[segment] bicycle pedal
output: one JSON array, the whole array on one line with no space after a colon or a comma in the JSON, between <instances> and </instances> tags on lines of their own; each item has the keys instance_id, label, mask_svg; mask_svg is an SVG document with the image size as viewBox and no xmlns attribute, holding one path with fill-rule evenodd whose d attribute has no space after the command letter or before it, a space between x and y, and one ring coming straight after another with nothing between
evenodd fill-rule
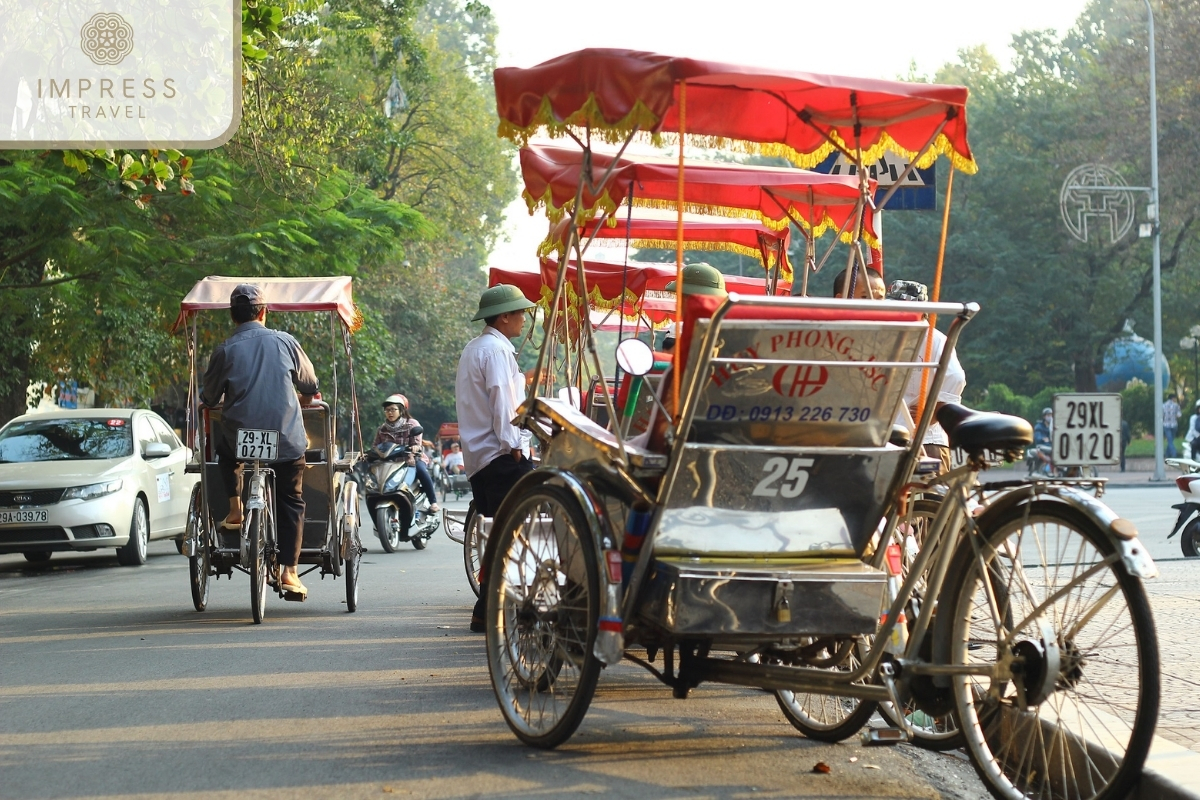
<instances>
[{"instance_id":1,"label":"bicycle pedal","mask_svg":"<svg viewBox=\"0 0 1200 800\"><path fill-rule=\"evenodd\" d=\"M861 742L863 746L876 746L893 745L910 742L910 738L907 732L901 728L869 728L862 731Z\"/></svg>"},{"instance_id":2,"label":"bicycle pedal","mask_svg":"<svg viewBox=\"0 0 1200 800\"><path fill-rule=\"evenodd\" d=\"M301 592L294 592L285 590L282 594L282 598L286 601L297 602L304 602L307 598L307 591Z\"/></svg>"}]
</instances>

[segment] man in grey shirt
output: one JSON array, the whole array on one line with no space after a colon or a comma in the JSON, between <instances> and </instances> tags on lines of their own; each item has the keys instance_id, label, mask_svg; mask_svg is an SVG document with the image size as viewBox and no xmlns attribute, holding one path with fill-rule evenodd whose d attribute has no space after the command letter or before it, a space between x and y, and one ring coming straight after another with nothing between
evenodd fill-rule
<instances>
[{"instance_id":1,"label":"man in grey shirt","mask_svg":"<svg viewBox=\"0 0 1200 800\"><path fill-rule=\"evenodd\" d=\"M214 434L218 463L231 508L221 528L239 531L242 521L242 466L235 458L234 438L239 428L279 431L278 461L270 463L275 475L276 511L281 588L291 593L307 594L296 573L302 544L305 507L302 490L307 442L300 403L310 403L319 386L312 364L292 335L265 327L266 305L259 287L244 283L234 288L230 298L231 316L237 327L232 335L215 349L205 373L201 398L207 406L217 406L224 399L221 430Z\"/></svg>"}]
</instances>

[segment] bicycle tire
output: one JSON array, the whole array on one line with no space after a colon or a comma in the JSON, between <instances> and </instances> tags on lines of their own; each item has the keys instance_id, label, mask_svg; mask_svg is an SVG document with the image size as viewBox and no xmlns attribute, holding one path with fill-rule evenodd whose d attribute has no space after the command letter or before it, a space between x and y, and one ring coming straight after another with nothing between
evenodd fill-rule
<instances>
[{"instance_id":1,"label":"bicycle tire","mask_svg":"<svg viewBox=\"0 0 1200 800\"><path fill-rule=\"evenodd\" d=\"M1112 541L1089 517L1057 501L1039 501L1015 506L981 522L980 536L962 543L940 606L950 620L951 664L993 663L1006 647L1019 667L992 685L984 676L956 676L952 683L967 750L979 776L994 796L1011 800L1030 796L1067 796L1081 800L1115 800L1126 797L1140 777L1153 736L1160 700L1159 654L1151 610L1142 582L1127 571ZM1003 626L997 631L990 605L1003 606ZM987 594L980 565L987 562L988 585L1004 589ZM1029 612L1045 603L1046 607L1036 618ZM1102 730L1103 743L1088 740Z\"/></svg>"},{"instance_id":2,"label":"bicycle tire","mask_svg":"<svg viewBox=\"0 0 1200 800\"><path fill-rule=\"evenodd\" d=\"M255 509L250 512L249 537L250 535L249 549L251 588L251 607L254 624L261 624L265 616L267 581L266 534L266 515L263 510Z\"/></svg>"},{"instance_id":3,"label":"bicycle tire","mask_svg":"<svg viewBox=\"0 0 1200 800\"><path fill-rule=\"evenodd\" d=\"M193 540L196 546L196 555L189 557L189 582L194 607L197 612L205 612L209 596L209 576L211 555L208 526L203 524L203 508L201 486L196 483L190 499L187 518L185 538Z\"/></svg>"},{"instance_id":4,"label":"bicycle tire","mask_svg":"<svg viewBox=\"0 0 1200 800\"><path fill-rule=\"evenodd\" d=\"M878 702L858 698L783 690L776 690L774 694L778 705L788 722L807 738L819 741L834 743L847 739L862 729L878 707ZM858 666L859 648L855 646L851 648L842 661L828 669L850 671Z\"/></svg>"},{"instance_id":5,"label":"bicycle tire","mask_svg":"<svg viewBox=\"0 0 1200 800\"><path fill-rule=\"evenodd\" d=\"M601 666L593 651L599 620L599 592L598 563L593 534L574 497L563 488L544 484L530 489L502 520L498 520L490 535L499 537L488 579L487 657L494 694L509 727L525 744L549 750L570 738L585 715L595 691Z\"/></svg>"},{"instance_id":6,"label":"bicycle tire","mask_svg":"<svg viewBox=\"0 0 1200 800\"><path fill-rule=\"evenodd\" d=\"M469 504L464 524L463 551L464 567L468 580L469 585L476 596L480 596L479 572L482 548L476 545L477 537L473 527L476 523L476 514L474 500Z\"/></svg>"}]
</instances>

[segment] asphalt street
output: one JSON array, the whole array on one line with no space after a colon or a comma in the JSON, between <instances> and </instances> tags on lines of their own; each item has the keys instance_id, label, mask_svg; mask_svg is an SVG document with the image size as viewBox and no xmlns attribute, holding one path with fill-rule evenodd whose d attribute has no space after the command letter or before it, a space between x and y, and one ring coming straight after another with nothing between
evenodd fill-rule
<instances>
[{"instance_id":1,"label":"asphalt street","mask_svg":"<svg viewBox=\"0 0 1200 800\"><path fill-rule=\"evenodd\" d=\"M855 742L827 745L807 740L788 725L768 692L705 684L682 702L640 668L625 664L605 670L592 708L572 741L549 753L527 749L508 731L497 709L487 676L482 637L466 631L472 596L463 574L461 548L439 533L426 550L384 554L374 538L364 562L358 613L346 614L342 583L309 576L310 600L302 604L271 600L263 626L250 622L248 577L214 583L208 612L192 611L185 561L170 542L153 543L149 562L141 568L119 568L110 552L55 557L46 565L29 565L19 556L0 556L0 798L153 796L258 797L559 797L574 793L627 797L985 797L985 792L962 756L928 754L911 747L864 748ZM1152 553L1174 558L1179 545L1165 540L1177 495L1172 488L1112 488L1105 500L1138 524ZM1197 592L1187 577L1200 562L1174 562L1165 602L1151 586L1162 639L1164 625L1184 638ZM1181 681L1166 680L1163 707L1196 705L1185 657L1164 647L1164 672L1178 671ZM1184 722L1168 736L1186 746L1199 742ZM830 774L813 773L818 762L829 765Z\"/></svg>"}]
</instances>

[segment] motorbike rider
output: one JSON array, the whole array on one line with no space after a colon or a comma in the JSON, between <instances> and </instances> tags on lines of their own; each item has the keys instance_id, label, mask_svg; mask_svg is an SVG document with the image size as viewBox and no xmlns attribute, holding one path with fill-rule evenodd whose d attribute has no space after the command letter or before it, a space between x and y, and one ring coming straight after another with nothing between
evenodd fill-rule
<instances>
[{"instance_id":1,"label":"motorbike rider","mask_svg":"<svg viewBox=\"0 0 1200 800\"><path fill-rule=\"evenodd\" d=\"M433 482L424 461L419 455L422 444L422 433L420 424L409 412L409 402L403 394L395 393L385 398L382 404L386 421L377 430L372 447L385 443L392 443L408 450L406 465L415 467L418 481L430 502L429 513L436 513L440 510Z\"/></svg>"},{"instance_id":2,"label":"motorbike rider","mask_svg":"<svg viewBox=\"0 0 1200 800\"><path fill-rule=\"evenodd\" d=\"M1049 473L1051 466L1053 420L1052 409L1047 407L1042 410L1041 419L1034 425L1033 434L1033 443L1039 463L1039 470Z\"/></svg>"}]
</instances>

